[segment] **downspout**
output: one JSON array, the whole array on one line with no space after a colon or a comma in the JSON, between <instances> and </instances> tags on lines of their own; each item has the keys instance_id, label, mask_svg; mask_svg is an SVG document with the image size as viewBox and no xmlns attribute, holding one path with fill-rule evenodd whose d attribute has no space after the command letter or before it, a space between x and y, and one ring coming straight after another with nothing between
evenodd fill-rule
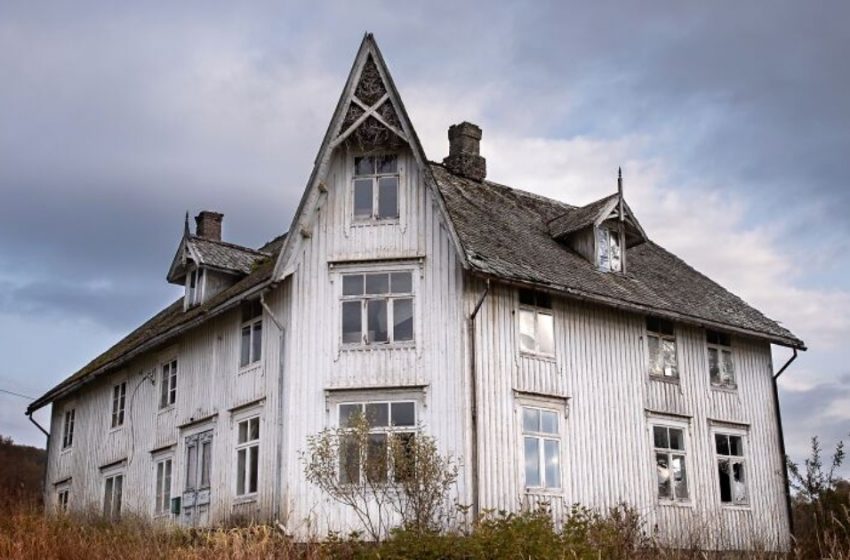
<instances>
[{"instance_id":1,"label":"downspout","mask_svg":"<svg viewBox=\"0 0 850 560\"><path fill-rule=\"evenodd\" d=\"M793 513L790 489L787 458L783 428L780 409L778 386L778 379L797 357L798 353L796 348L792 348L793 354L773 377L773 395L774 405L776 412L779 441L780 450L782 457L783 474L785 483L785 489L786 507L790 533L793 539L794 533L794 528Z\"/></svg>"},{"instance_id":2,"label":"downspout","mask_svg":"<svg viewBox=\"0 0 850 560\"><path fill-rule=\"evenodd\" d=\"M490 289L490 280L487 278L485 288L473 310L469 318L470 346L470 387L472 440L471 451L472 481L471 485L473 521L478 522L480 510L479 501L479 468L478 445L477 396L476 351L476 338L475 319Z\"/></svg>"},{"instance_id":3,"label":"downspout","mask_svg":"<svg viewBox=\"0 0 850 560\"><path fill-rule=\"evenodd\" d=\"M42 477L42 499L45 509L48 505L48 496L47 492L48 474L48 461L46 459L45 461L44 471ZM45 450L47 459L49 456L50 434L32 417L33 411L25 413L29 420L31 422L45 435L46 439Z\"/></svg>"},{"instance_id":4,"label":"downspout","mask_svg":"<svg viewBox=\"0 0 850 560\"><path fill-rule=\"evenodd\" d=\"M279 520L282 507L282 486L284 479L282 475L283 453L283 424L284 370L285 328L265 301L265 293L275 285L273 285L260 293L260 304L279 331L279 364L277 404L278 410L276 411L277 419L278 441L276 446L275 463L275 478L272 509L273 515Z\"/></svg>"}]
</instances>

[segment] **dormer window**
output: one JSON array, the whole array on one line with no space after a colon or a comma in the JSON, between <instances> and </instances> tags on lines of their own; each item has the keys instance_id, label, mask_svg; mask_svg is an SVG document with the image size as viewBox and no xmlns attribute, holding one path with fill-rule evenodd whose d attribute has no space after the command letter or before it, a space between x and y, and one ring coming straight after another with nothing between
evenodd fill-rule
<instances>
[{"instance_id":1,"label":"dormer window","mask_svg":"<svg viewBox=\"0 0 850 560\"><path fill-rule=\"evenodd\" d=\"M601 227L597 229L597 264L600 270L608 272L621 272L623 268L620 233L617 230Z\"/></svg>"},{"instance_id":2,"label":"dormer window","mask_svg":"<svg viewBox=\"0 0 850 560\"><path fill-rule=\"evenodd\" d=\"M202 287L205 274L204 273L204 269L193 268L189 273L186 280L186 291L185 300L187 308L202 303Z\"/></svg>"},{"instance_id":3,"label":"dormer window","mask_svg":"<svg viewBox=\"0 0 850 560\"><path fill-rule=\"evenodd\" d=\"M394 220L399 219L399 183L398 160L397 155L360 156L354 158L353 202L353 219L358 222L370 222Z\"/></svg>"}]
</instances>

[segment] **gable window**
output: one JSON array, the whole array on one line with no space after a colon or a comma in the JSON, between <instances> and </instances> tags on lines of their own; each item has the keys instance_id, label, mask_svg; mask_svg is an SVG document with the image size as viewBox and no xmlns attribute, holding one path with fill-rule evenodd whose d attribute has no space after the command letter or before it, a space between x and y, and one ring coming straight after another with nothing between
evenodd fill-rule
<instances>
[{"instance_id":1,"label":"gable window","mask_svg":"<svg viewBox=\"0 0 850 560\"><path fill-rule=\"evenodd\" d=\"M686 463L686 455L684 429L680 427L657 425L653 427L653 437L657 482L658 498L664 500L677 501L688 500L689 496Z\"/></svg>"},{"instance_id":2,"label":"gable window","mask_svg":"<svg viewBox=\"0 0 850 560\"><path fill-rule=\"evenodd\" d=\"M412 276L412 271L354 274L347 274L342 276L342 344L355 345L383 344L414 341L413 318L414 314Z\"/></svg>"},{"instance_id":3,"label":"gable window","mask_svg":"<svg viewBox=\"0 0 850 560\"><path fill-rule=\"evenodd\" d=\"M124 474L114 474L105 478L103 509L103 513L104 517L110 520L116 520L120 519L122 503L123 482Z\"/></svg>"},{"instance_id":4,"label":"gable window","mask_svg":"<svg viewBox=\"0 0 850 560\"><path fill-rule=\"evenodd\" d=\"M552 310L552 301L550 296L544 293L530 290L519 290L520 308L519 312L520 324L520 346L522 351L550 356L554 355L555 351L554 342L554 318Z\"/></svg>"},{"instance_id":5,"label":"gable window","mask_svg":"<svg viewBox=\"0 0 850 560\"><path fill-rule=\"evenodd\" d=\"M399 218L399 180L397 155L359 156L354 158L353 201L353 216L355 221L372 221L395 220Z\"/></svg>"},{"instance_id":6,"label":"gable window","mask_svg":"<svg viewBox=\"0 0 850 560\"><path fill-rule=\"evenodd\" d=\"M411 401L391 401L389 402L373 402L341 403L338 407L340 428L351 427L356 418L362 416L369 425L369 439L365 449L361 449L359 441L353 436L345 438L340 445L339 469L340 483L359 484L363 482L378 483L401 479L401 473L393 473L389 441L390 436L398 438L403 448L407 448L414 440L416 431L416 403Z\"/></svg>"},{"instance_id":7,"label":"gable window","mask_svg":"<svg viewBox=\"0 0 850 560\"><path fill-rule=\"evenodd\" d=\"M714 385L734 388L736 384L731 344L731 339L730 334L713 331L707 331L706 335L709 369L711 383Z\"/></svg>"},{"instance_id":8,"label":"gable window","mask_svg":"<svg viewBox=\"0 0 850 560\"><path fill-rule=\"evenodd\" d=\"M126 392L126 381L113 387L112 402L111 428L115 428L123 425L124 421Z\"/></svg>"},{"instance_id":9,"label":"gable window","mask_svg":"<svg viewBox=\"0 0 850 560\"><path fill-rule=\"evenodd\" d=\"M236 496L243 496L255 494L258 489L260 430L260 420L258 415L238 423L236 454Z\"/></svg>"},{"instance_id":10,"label":"gable window","mask_svg":"<svg viewBox=\"0 0 850 560\"><path fill-rule=\"evenodd\" d=\"M65 449L72 447L74 435L75 413L75 409L66 410L64 414L62 448Z\"/></svg>"},{"instance_id":11,"label":"gable window","mask_svg":"<svg viewBox=\"0 0 850 560\"><path fill-rule=\"evenodd\" d=\"M745 459L743 438L740 434L714 433L719 482L719 486L721 502L725 504L747 504L748 500L745 471Z\"/></svg>"},{"instance_id":12,"label":"gable window","mask_svg":"<svg viewBox=\"0 0 850 560\"><path fill-rule=\"evenodd\" d=\"M188 274L186 288L186 305L187 307L202 303L202 285L204 277L204 269L193 268Z\"/></svg>"},{"instance_id":13,"label":"gable window","mask_svg":"<svg viewBox=\"0 0 850 560\"><path fill-rule=\"evenodd\" d=\"M525 482L526 488L540 488L557 489L561 487L560 466L560 453L559 416L557 411L534 407L522 407L522 428L524 448Z\"/></svg>"},{"instance_id":14,"label":"gable window","mask_svg":"<svg viewBox=\"0 0 850 560\"><path fill-rule=\"evenodd\" d=\"M56 511L59 513L67 513L68 509L69 502L70 490L69 486L64 486L57 491L56 498Z\"/></svg>"},{"instance_id":15,"label":"gable window","mask_svg":"<svg viewBox=\"0 0 850 560\"><path fill-rule=\"evenodd\" d=\"M598 266L600 270L611 272L618 272L622 271L622 258L620 234L615 230L602 227L597 229L597 244Z\"/></svg>"},{"instance_id":16,"label":"gable window","mask_svg":"<svg viewBox=\"0 0 850 560\"><path fill-rule=\"evenodd\" d=\"M161 460L156 463L155 500L155 515L166 515L170 513L172 467L173 463L171 457Z\"/></svg>"},{"instance_id":17,"label":"gable window","mask_svg":"<svg viewBox=\"0 0 850 560\"><path fill-rule=\"evenodd\" d=\"M160 397L159 408L163 409L175 404L176 400L177 384L177 359L168 362L162 365L160 380Z\"/></svg>"},{"instance_id":18,"label":"gable window","mask_svg":"<svg viewBox=\"0 0 850 560\"><path fill-rule=\"evenodd\" d=\"M244 367L257 362L261 359L262 347L262 307L258 299L244 305L242 311L242 320L240 350L240 367Z\"/></svg>"},{"instance_id":19,"label":"gable window","mask_svg":"<svg viewBox=\"0 0 850 560\"><path fill-rule=\"evenodd\" d=\"M651 375L664 378L678 378L679 374L677 363L676 341L674 325L671 321L653 317L647 317L646 322L649 362L649 370Z\"/></svg>"}]
</instances>

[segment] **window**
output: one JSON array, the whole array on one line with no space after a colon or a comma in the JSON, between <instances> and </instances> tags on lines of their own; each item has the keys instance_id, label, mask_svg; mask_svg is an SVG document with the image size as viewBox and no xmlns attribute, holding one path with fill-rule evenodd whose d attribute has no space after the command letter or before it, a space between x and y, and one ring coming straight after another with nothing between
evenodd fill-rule
<instances>
[{"instance_id":1,"label":"window","mask_svg":"<svg viewBox=\"0 0 850 560\"><path fill-rule=\"evenodd\" d=\"M123 425L124 421L126 392L126 381L113 386L112 405L111 428L115 428Z\"/></svg>"},{"instance_id":2,"label":"window","mask_svg":"<svg viewBox=\"0 0 850 560\"><path fill-rule=\"evenodd\" d=\"M622 257L620 236L619 232L614 230L600 227L597 231L598 259L598 265L601 270L611 272L618 272L622 271Z\"/></svg>"},{"instance_id":3,"label":"window","mask_svg":"<svg viewBox=\"0 0 850 560\"><path fill-rule=\"evenodd\" d=\"M745 472L745 463L743 443L743 437L739 435L722 433L714 433L719 480L721 502L725 504L747 504L748 500Z\"/></svg>"},{"instance_id":4,"label":"window","mask_svg":"<svg viewBox=\"0 0 850 560\"><path fill-rule=\"evenodd\" d=\"M236 451L236 496L243 496L256 493L258 488L258 462L260 430L260 417L253 417L238 423L238 429Z\"/></svg>"},{"instance_id":5,"label":"window","mask_svg":"<svg viewBox=\"0 0 850 560\"><path fill-rule=\"evenodd\" d=\"M66 513L68 510L69 499L70 491L70 487L65 486L57 491L56 504L56 511L59 513Z\"/></svg>"},{"instance_id":6,"label":"window","mask_svg":"<svg viewBox=\"0 0 850 560\"><path fill-rule=\"evenodd\" d=\"M712 331L707 331L706 334L710 379L713 385L729 387L736 387L735 375L732 357L731 338L729 334Z\"/></svg>"},{"instance_id":7,"label":"window","mask_svg":"<svg viewBox=\"0 0 850 560\"><path fill-rule=\"evenodd\" d=\"M112 520L117 520L120 518L122 502L123 478L123 474L114 474L116 475L107 476L105 480L104 498L103 505L103 514L105 518Z\"/></svg>"},{"instance_id":8,"label":"window","mask_svg":"<svg viewBox=\"0 0 850 560\"><path fill-rule=\"evenodd\" d=\"M262 306L258 299L243 305L242 312L241 343L240 352L240 368L257 362L261 359L262 345Z\"/></svg>"},{"instance_id":9,"label":"window","mask_svg":"<svg viewBox=\"0 0 850 560\"><path fill-rule=\"evenodd\" d=\"M342 344L358 345L369 344L382 344L414 341L413 321L414 309L412 278L412 271L354 274L347 274L342 276Z\"/></svg>"},{"instance_id":10,"label":"window","mask_svg":"<svg viewBox=\"0 0 850 560\"><path fill-rule=\"evenodd\" d=\"M524 448L525 470L525 488L544 488L557 489L561 487L560 468L560 453L559 416L556 411L533 407L522 407L522 428Z\"/></svg>"},{"instance_id":11,"label":"window","mask_svg":"<svg viewBox=\"0 0 850 560\"><path fill-rule=\"evenodd\" d=\"M397 438L405 448L414 441L416 428L416 402L402 401L387 402L345 403L339 404L339 424L341 428L350 427L355 419L362 414L369 426L369 438L365 450L361 449L360 442L352 436L342 441L340 447L340 481L344 483L357 484L367 481L371 483L400 479L400 473L391 472L392 465L389 441L390 436Z\"/></svg>"},{"instance_id":12,"label":"window","mask_svg":"<svg viewBox=\"0 0 850 560\"><path fill-rule=\"evenodd\" d=\"M671 321L653 317L647 317L646 322L648 347L649 355L649 370L651 375L664 378L679 378L674 325Z\"/></svg>"},{"instance_id":13,"label":"window","mask_svg":"<svg viewBox=\"0 0 850 560\"><path fill-rule=\"evenodd\" d=\"M166 515L170 513L171 490L172 468L172 458L167 458L161 460L156 463L155 511L155 515Z\"/></svg>"},{"instance_id":14,"label":"window","mask_svg":"<svg viewBox=\"0 0 850 560\"><path fill-rule=\"evenodd\" d=\"M520 309L519 313L520 319L520 346L522 351L546 355L550 356L554 355L554 320L551 297L547 294L540 292L528 290L519 290Z\"/></svg>"},{"instance_id":15,"label":"window","mask_svg":"<svg viewBox=\"0 0 850 560\"><path fill-rule=\"evenodd\" d=\"M657 477L658 493L659 499L677 501L688 500L689 496L686 466L686 455L684 433L684 429L679 427L662 426L656 425L653 429L654 451Z\"/></svg>"},{"instance_id":16,"label":"window","mask_svg":"<svg viewBox=\"0 0 850 560\"><path fill-rule=\"evenodd\" d=\"M394 220L399 218L399 179L397 155L379 155L381 156L354 157L353 204L353 216L356 221L371 221Z\"/></svg>"},{"instance_id":17,"label":"window","mask_svg":"<svg viewBox=\"0 0 850 560\"><path fill-rule=\"evenodd\" d=\"M73 408L65 411L63 429L62 448L65 449L72 447L74 434L75 414L75 410Z\"/></svg>"},{"instance_id":18,"label":"window","mask_svg":"<svg viewBox=\"0 0 850 560\"><path fill-rule=\"evenodd\" d=\"M204 278L204 269L193 268L188 275L186 289L186 305L187 307L202 303L202 286Z\"/></svg>"},{"instance_id":19,"label":"window","mask_svg":"<svg viewBox=\"0 0 850 560\"><path fill-rule=\"evenodd\" d=\"M172 360L162 365L160 381L160 401L159 408L162 409L175 404L176 400L177 382L177 360Z\"/></svg>"}]
</instances>

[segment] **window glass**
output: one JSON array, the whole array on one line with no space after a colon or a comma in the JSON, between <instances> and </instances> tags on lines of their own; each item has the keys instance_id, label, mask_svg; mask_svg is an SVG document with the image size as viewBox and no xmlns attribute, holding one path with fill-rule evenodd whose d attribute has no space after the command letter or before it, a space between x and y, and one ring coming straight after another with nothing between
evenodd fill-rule
<instances>
[{"instance_id":1,"label":"window glass","mask_svg":"<svg viewBox=\"0 0 850 560\"><path fill-rule=\"evenodd\" d=\"M545 470L546 486L553 488L560 488L560 457L559 444L558 440L544 439L544 454Z\"/></svg>"},{"instance_id":2,"label":"window glass","mask_svg":"<svg viewBox=\"0 0 850 560\"><path fill-rule=\"evenodd\" d=\"M345 275L343 278L343 295L362 295L364 292L364 275Z\"/></svg>"},{"instance_id":3,"label":"window glass","mask_svg":"<svg viewBox=\"0 0 850 560\"><path fill-rule=\"evenodd\" d=\"M360 449L356 439L353 437L344 437L340 445L340 482L350 484L358 484L360 481Z\"/></svg>"},{"instance_id":4,"label":"window glass","mask_svg":"<svg viewBox=\"0 0 850 560\"><path fill-rule=\"evenodd\" d=\"M659 499L687 500L689 496L686 461L684 434L683 429L664 426L653 426L653 441Z\"/></svg>"},{"instance_id":5,"label":"window glass","mask_svg":"<svg viewBox=\"0 0 850 560\"><path fill-rule=\"evenodd\" d=\"M197 445L192 445L187 448L187 454L186 487L187 490L191 490L195 489L197 484L196 480L197 466Z\"/></svg>"},{"instance_id":6,"label":"window glass","mask_svg":"<svg viewBox=\"0 0 850 560\"><path fill-rule=\"evenodd\" d=\"M342 303L342 337L344 343L358 343L362 342L362 332L361 313L362 303L359 301L347 301Z\"/></svg>"},{"instance_id":7,"label":"window glass","mask_svg":"<svg viewBox=\"0 0 850 560\"><path fill-rule=\"evenodd\" d=\"M523 410L523 431L528 432L538 432L540 429L540 409L524 407Z\"/></svg>"},{"instance_id":8,"label":"window glass","mask_svg":"<svg viewBox=\"0 0 850 560\"><path fill-rule=\"evenodd\" d=\"M352 425L355 418L362 413L362 405L358 404L343 404L339 406L339 425L342 427L348 427Z\"/></svg>"},{"instance_id":9,"label":"window glass","mask_svg":"<svg viewBox=\"0 0 850 560\"><path fill-rule=\"evenodd\" d=\"M394 402L391 407L392 415L392 426L415 426L415 403L411 402Z\"/></svg>"},{"instance_id":10,"label":"window glass","mask_svg":"<svg viewBox=\"0 0 850 560\"><path fill-rule=\"evenodd\" d=\"M364 175L371 175L375 173L375 162L373 158L369 156L362 157L355 157L355 175L361 176Z\"/></svg>"},{"instance_id":11,"label":"window glass","mask_svg":"<svg viewBox=\"0 0 850 560\"><path fill-rule=\"evenodd\" d=\"M371 218L373 209L373 181L370 179L356 179L354 182L354 218Z\"/></svg>"},{"instance_id":12,"label":"window glass","mask_svg":"<svg viewBox=\"0 0 850 560\"><path fill-rule=\"evenodd\" d=\"M547 410L540 411L541 419L541 426L540 431L544 433L553 434L558 434L558 418L555 412Z\"/></svg>"},{"instance_id":13,"label":"window glass","mask_svg":"<svg viewBox=\"0 0 850 560\"><path fill-rule=\"evenodd\" d=\"M237 453L237 487L236 491L237 495L242 495L246 493L245 488L245 480L247 469L247 449L240 449Z\"/></svg>"},{"instance_id":14,"label":"window glass","mask_svg":"<svg viewBox=\"0 0 850 560\"><path fill-rule=\"evenodd\" d=\"M519 315L520 317L520 341L522 350L531 352L535 351L536 346L535 335L535 318L536 314L534 311L526 309L520 309Z\"/></svg>"},{"instance_id":15,"label":"window glass","mask_svg":"<svg viewBox=\"0 0 850 560\"><path fill-rule=\"evenodd\" d=\"M537 335L538 351L544 354L554 354L554 318L551 314L537 313Z\"/></svg>"},{"instance_id":16,"label":"window glass","mask_svg":"<svg viewBox=\"0 0 850 560\"><path fill-rule=\"evenodd\" d=\"M379 197L378 204L378 219L393 219L398 218L399 214L398 209L398 177L385 177L378 180Z\"/></svg>"},{"instance_id":17,"label":"window glass","mask_svg":"<svg viewBox=\"0 0 850 560\"><path fill-rule=\"evenodd\" d=\"M393 338L397 341L408 341L413 340L413 299L398 299L393 301L393 319L394 325L393 330L394 334Z\"/></svg>"},{"instance_id":18,"label":"window glass","mask_svg":"<svg viewBox=\"0 0 850 560\"><path fill-rule=\"evenodd\" d=\"M201 445L201 488L208 488L210 484L211 454L211 442L203 442Z\"/></svg>"},{"instance_id":19,"label":"window glass","mask_svg":"<svg viewBox=\"0 0 850 560\"><path fill-rule=\"evenodd\" d=\"M368 403L365 407L366 419L370 427L385 427L389 425L389 405L386 403Z\"/></svg>"},{"instance_id":20,"label":"window glass","mask_svg":"<svg viewBox=\"0 0 850 560\"><path fill-rule=\"evenodd\" d=\"M395 294L404 294L412 292L412 274L408 271L403 272L396 272L391 274L391 292Z\"/></svg>"},{"instance_id":21,"label":"window glass","mask_svg":"<svg viewBox=\"0 0 850 560\"><path fill-rule=\"evenodd\" d=\"M379 274L367 274L365 282L365 293L378 295L389 293L389 275L385 273L381 273Z\"/></svg>"},{"instance_id":22,"label":"window glass","mask_svg":"<svg viewBox=\"0 0 850 560\"><path fill-rule=\"evenodd\" d=\"M262 342L262 322L259 321L254 323L253 327L252 354L252 361L255 362L261 360Z\"/></svg>"},{"instance_id":23,"label":"window glass","mask_svg":"<svg viewBox=\"0 0 850 560\"><path fill-rule=\"evenodd\" d=\"M369 434L367 447L366 462L365 468L367 479L371 482L384 482L388 479L387 446L387 435L383 433Z\"/></svg>"},{"instance_id":24,"label":"window glass","mask_svg":"<svg viewBox=\"0 0 850 560\"><path fill-rule=\"evenodd\" d=\"M398 172L397 155L384 155L375 157L376 171L379 174L394 174Z\"/></svg>"},{"instance_id":25,"label":"window glass","mask_svg":"<svg viewBox=\"0 0 850 560\"><path fill-rule=\"evenodd\" d=\"M539 446L540 439L532 437L524 437L525 459L525 474L526 486L531 487L541 487L539 457L540 453Z\"/></svg>"},{"instance_id":26,"label":"window glass","mask_svg":"<svg viewBox=\"0 0 850 560\"><path fill-rule=\"evenodd\" d=\"M684 450L684 442L682 430L670 428L669 431L669 445L670 449L679 450Z\"/></svg>"},{"instance_id":27,"label":"window glass","mask_svg":"<svg viewBox=\"0 0 850 560\"><path fill-rule=\"evenodd\" d=\"M249 492L253 493L258 491L258 477L259 463L258 459L259 447L257 444L249 448L249 457L251 468L249 474Z\"/></svg>"},{"instance_id":28,"label":"window glass","mask_svg":"<svg viewBox=\"0 0 850 560\"><path fill-rule=\"evenodd\" d=\"M242 327L241 332L240 355L240 366L246 366L250 361L250 350L251 328L249 325Z\"/></svg>"},{"instance_id":29,"label":"window glass","mask_svg":"<svg viewBox=\"0 0 850 560\"><path fill-rule=\"evenodd\" d=\"M378 344L392 342L408 342L414 340L413 299L409 294L413 291L411 271L343 275L342 298L342 341L346 344ZM408 297L395 297L406 294ZM366 336L362 336L364 327Z\"/></svg>"},{"instance_id":30,"label":"window glass","mask_svg":"<svg viewBox=\"0 0 850 560\"><path fill-rule=\"evenodd\" d=\"M367 302L368 308L367 312L368 328L368 339L370 343L375 342L388 342L387 317L387 300L381 300L370 300Z\"/></svg>"},{"instance_id":31,"label":"window glass","mask_svg":"<svg viewBox=\"0 0 850 560\"><path fill-rule=\"evenodd\" d=\"M721 502L729 504L746 504L748 500L747 483L745 475L746 467L743 446L743 438L737 435L715 434L719 489Z\"/></svg>"}]
</instances>

